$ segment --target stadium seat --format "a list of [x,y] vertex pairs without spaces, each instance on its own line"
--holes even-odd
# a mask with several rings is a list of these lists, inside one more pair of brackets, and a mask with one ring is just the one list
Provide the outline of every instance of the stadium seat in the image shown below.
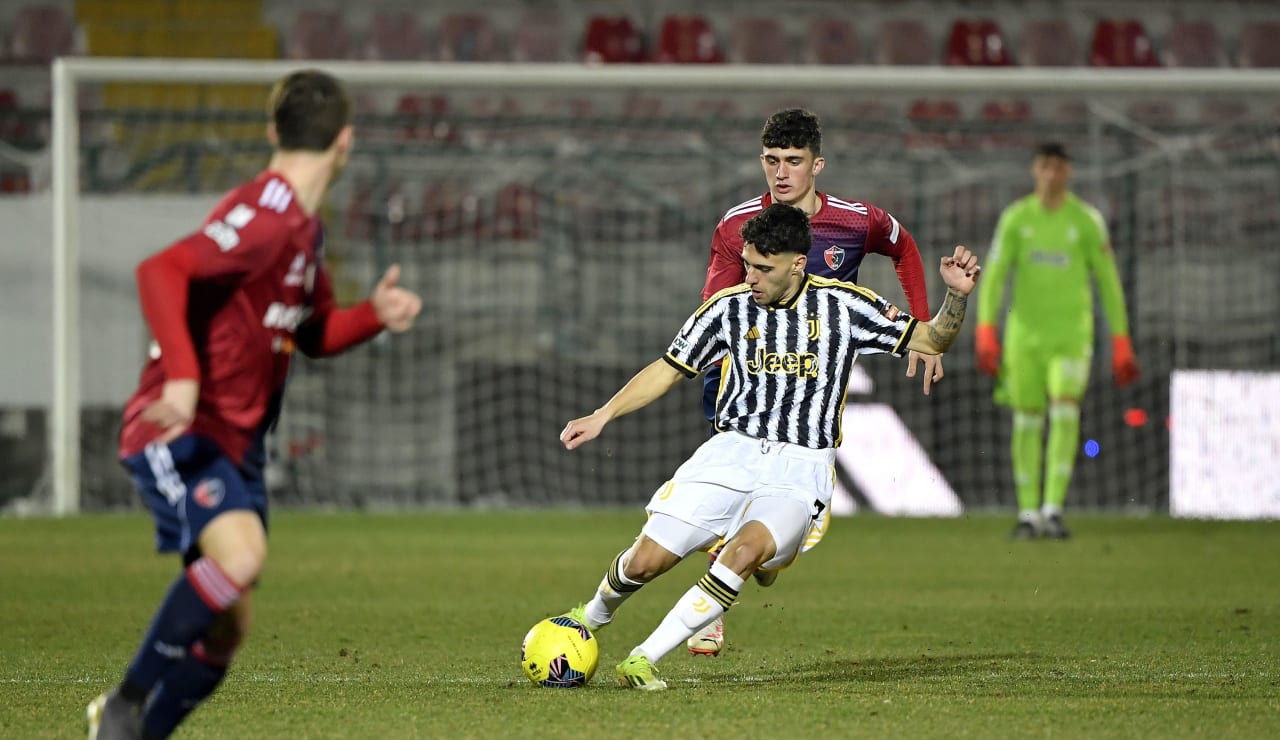
[[652,59],[659,63],[677,64],[720,63],[724,61],[724,56],[714,31],[708,21],[700,16],[680,16],[672,15],[663,19]]
[[28,193],[31,189],[29,176],[24,172],[12,171],[4,171],[0,173],[0,193],[14,194],[23,193]]
[[589,19],[585,30],[582,48],[582,61],[589,64],[636,63],[644,61],[645,55],[645,43],[639,31],[629,18],[594,16]]
[[537,237],[538,192],[532,184],[517,182],[504,184],[497,192],[495,198],[495,211],[492,226],[493,237],[501,239],[526,240]]
[[1211,21],[1174,21],[1170,29],[1166,54],[1166,61],[1169,66],[1180,67],[1217,67],[1226,65],[1226,54],[1221,44],[1216,25]]
[[344,211],[344,233],[346,237],[359,240],[367,240],[372,238],[374,230],[371,207],[373,191],[373,183],[366,178],[361,177],[356,179],[350,187],[350,198]]
[[18,96],[14,90],[3,88],[0,92],[0,141],[17,142],[26,138],[26,128],[19,113],[20,106]]
[[729,48],[728,61],[733,63],[756,64],[787,64],[792,62],[787,34],[779,21],[772,17],[739,17],[734,21]]
[[554,63],[567,61],[562,20],[559,14],[548,12],[532,12],[524,15],[518,21],[512,36],[512,61],[519,62]]
[[817,19],[809,26],[805,46],[806,61],[815,64],[859,64],[862,60],[862,52],[855,27],[849,22],[842,19]]
[[918,122],[931,122],[954,121],[961,119],[961,110],[959,105],[956,101],[947,99],[918,99],[910,103],[907,114],[909,119]]
[[287,56],[291,59],[349,59],[352,50],[351,34],[346,24],[345,14],[340,11],[304,10],[298,12],[290,29],[286,49]]
[[487,16],[476,14],[451,14],[443,18],[438,30],[438,57],[441,61],[464,62],[487,62],[500,61],[501,56],[498,44],[497,33]]
[[1156,55],[1150,38],[1143,24],[1136,20],[1101,19],[1096,23],[1090,50],[1089,65],[1096,67],[1159,67],[1161,63]]
[[420,25],[417,15],[411,11],[395,11],[379,10],[374,13],[370,25],[364,55],[366,59],[393,61],[416,61],[430,58],[429,48],[427,38]]
[[1060,67],[1075,66],[1081,63],[1079,46],[1070,26],[1065,19],[1032,19],[1025,22],[1022,28],[1022,37],[1017,56],[1023,66]]
[[959,19],[953,22],[949,35],[946,50],[946,64],[952,66],[1007,66],[1012,64],[1002,30],[997,23],[990,19]]
[[1131,102],[1125,109],[1126,116],[1135,121],[1150,126],[1166,126],[1177,122],[1179,115],[1179,110],[1174,101],[1162,98],[1154,98],[1152,99],[1141,99]]
[[885,20],[881,25],[877,41],[875,60],[878,64],[889,65],[931,65],[937,63],[933,40],[928,28],[923,21],[907,19]]
[[1242,67],[1259,68],[1271,68],[1280,67],[1280,44],[1276,43],[1280,35],[1280,21],[1253,21],[1245,24],[1242,28],[1239,40],[1238,64]]
[[983,102],[978,116],[984,121],[991,122],[1023,122],[1031,120],[1033,116],[1032,108],[1028,100],[1018,99],[994,99]]
[[75,43],[74,22],[61,7],[54,5],[31,5],[19,8],[14,19],[10,51],[12,61],[23,63],[47,63],[56,57],[69,55],[74,52]]
[[401,136],[407,140],[427,140],[446,141],[455,139],[458,135],[446,116],[450,107],[448,98],[442,95],[423,96],[405,95],[400,98],[396,106],[396,113],[401,119]]
[[1210,124],[1237,123],[1248,119],[1253,115],[1249,103],[1241,99],[1206,98],[1202,101],[1199,114],[1201,123]]

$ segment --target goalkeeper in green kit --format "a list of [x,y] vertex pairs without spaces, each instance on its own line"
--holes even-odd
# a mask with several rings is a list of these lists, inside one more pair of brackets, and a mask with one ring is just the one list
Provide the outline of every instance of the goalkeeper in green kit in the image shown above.
[[[976,361],[980,371],[997,379],[996,402],[1009,405],[1013,412],[1012,459],[1020,515],[1012,536],[1020,539],[1041,536],[1060,539],[1070,536],[1061,516],[1077,452],[1080,424],[1080,401],[1087,386],[1093,347],[1093,303],[1089,276],[1096,282],[1112,340],[1112,371],[1118,388],[1137,380],[1139,371],[1130,341],[1126,308],[1105,222],[1098,211],[1068,190],[1072,161],[1061,143],[1044,143],[1037,147],[1032,167],[1036,191],[1010,204],[1001,215],[977,294]],[[996,326],[1006,280],[1013,272],[1013,289],[1005,328],[1003,352]],[[1048,412],[1047,445],[1043,433]]]

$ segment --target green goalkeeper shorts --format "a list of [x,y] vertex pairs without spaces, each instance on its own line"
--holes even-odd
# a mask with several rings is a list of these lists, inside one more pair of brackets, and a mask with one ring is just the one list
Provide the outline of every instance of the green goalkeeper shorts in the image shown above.
[[1078,400],[1082,398],[1088,383],[1092,353],[1087,349],[1073,353],[1064,353],[1060,348],[1020,347],[1011,343],[1006,347],[997,390],[997,401],[1022,411],[1044,411],[1048,398],[1068,398]]

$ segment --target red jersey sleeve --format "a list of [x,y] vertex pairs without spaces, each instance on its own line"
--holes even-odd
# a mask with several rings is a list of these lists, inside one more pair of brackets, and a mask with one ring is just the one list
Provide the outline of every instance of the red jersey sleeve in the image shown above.
[[742,262],[742,247],[740,235],[734,232],[734,226],[727,219],[721,221],[713,235],[710,258],[701,297],[704,301],[723,289],[739,284],[746,278]]
[[197,354],[187,323],[187,311],[190,281],[195,268],[195,257],[185,246],[185,239],[142,261],[135,272],[142,312],[151,334],[161,350],[160,361],[166,379],[200,379],[200,370]]
[[383,328],[369,299],[347,308],[338,308],[333,293],[330,277],[322,265],[318,265],[312,299],[312,312],[308,318],[298,329],[296,336],[299,348],[309,357],[323,357],[340,353],[377,335]]
[[909,232],[888,212],[867,203],[869,226],[866,244],[866,252],[886,255],[893,261],[895,269],[906,296],[911,314],[922,321],[928,321],[931,317],[922,259],[915,241]]

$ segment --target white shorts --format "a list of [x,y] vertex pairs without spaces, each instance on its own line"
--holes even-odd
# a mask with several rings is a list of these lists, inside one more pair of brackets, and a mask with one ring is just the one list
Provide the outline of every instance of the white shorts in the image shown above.
[[[835,480],[834,449],[812,449],[788,443],[755,439],[737,432],[727,431],[715,435],[700,446],[693,454],[653,496],[646,508],[646,512],[665,514],[726,539],[748,521],[759,521],[770,529],[778,548],[778,555],[764,566],[772,568],[789,563],[797,554],[814,547],[826,532]],[[795,502],[798,506],[773,505],[777,498]],[[774,499],[767,505],[763,502],[752,512],[752,504],[762,499]]]

